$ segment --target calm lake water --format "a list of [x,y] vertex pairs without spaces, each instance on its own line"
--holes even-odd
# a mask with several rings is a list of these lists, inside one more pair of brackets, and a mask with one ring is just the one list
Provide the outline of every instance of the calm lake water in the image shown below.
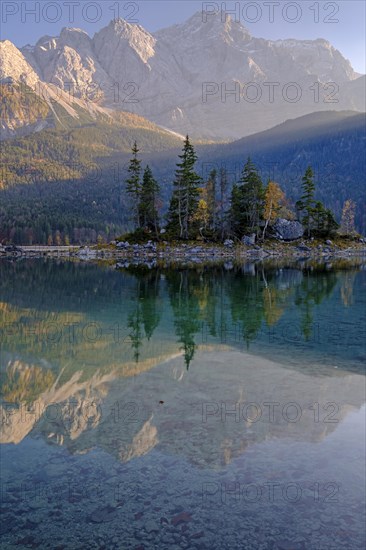
[[342,261],[325,264],[314,263],[225,265],[212,268],[151,269],[132,266],[121,271],[107,266],[40,260],[0,261],[1,484],[2,548],[98,549],[196,549],[293,550],[360,549],[365,547],[365,383],[366,267]]

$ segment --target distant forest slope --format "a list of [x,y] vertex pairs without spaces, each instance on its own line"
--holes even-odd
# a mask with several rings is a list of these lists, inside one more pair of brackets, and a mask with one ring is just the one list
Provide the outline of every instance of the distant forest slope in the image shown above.
[[347,111],[345,112],[326,112],[316,113],[288,121],[267,131],[218,147],[214,147],[201,152],[202,172],[208,172],[211,163],[224,166],[237,177],[244,159],[249,155],[259,168],[264,182],[270,179],[278,182],[291,200],[297,199],[299,192],[301,179],[308,165],[313,167],[318,198],[340,218],[343,202],[350,197],[357,203],[356,225],[361,233],[366,233],[366,214],[365,210],[366,196],[366,115]]
[[[161,186],[161,209],[163,213],[170,197],[175,166],[182,143],[179,138],[155,126],[137,125],[135,118],[131,123],[109,124],[104,121],[96,121],[83,128],[44,130],[29,137],[6,141],[2,157],[2,189],[0,193],[0,241],[9,241],[19,244],[57,242],[84,243],[110,239],[129,228],[131,207],[125,192],[126,167],[130,154],[129,149],[133,140],[137,140],[143,164],[149,163]],[[199,158],[197,169],[205,181],[211,169],[226,168],[231,183],[239,179],[241,170],[249,155],[259,169],[264,183],[270,179],[278,182],[292,201],[299,198],[301,178],[309,164],[314,170],[318,197],[339,218],[344,200],[351,198],[357,203],[356,227],[361,233],[366,234],[365,195],[365,115],[348,111],[316,113],[288,121],[272,129],[231,143],[219,145],[196,145]]]

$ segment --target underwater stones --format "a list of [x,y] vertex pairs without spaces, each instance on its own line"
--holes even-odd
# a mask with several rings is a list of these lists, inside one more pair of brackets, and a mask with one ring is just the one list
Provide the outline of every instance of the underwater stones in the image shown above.
[[204,536],[204,531],[200,531],[195,533],[191,535],[190,534],[190,539],[198,539]]
[[171,524],[175,526],[192,521],[192,519],[191,515],[187,512],[181,512],[173,517],[171,520]]
[[159,530],[159,528],[154,520],[149,520],[145,523],[144,527],[145,531],[150,534],[153,533],[158,532]]
[[113,521],[115,518],[117,509],[114,507],[110,506],[106,506],[106,507],[100,509],[100,508],[97,509],[92,512],[88,518],[88,520],[92,523],[104,523]]
[[305,547],[302,542],[295,542],[289,541],[283,540],[285,541],[281,541],[277,542],[276,547],[275,545],[276,550],[305,550]]

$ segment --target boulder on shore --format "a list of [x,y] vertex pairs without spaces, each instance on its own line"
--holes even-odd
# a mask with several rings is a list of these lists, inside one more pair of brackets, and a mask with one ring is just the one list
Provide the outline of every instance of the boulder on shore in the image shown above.
[[281,240],[288,241],[296,240],[302,237],[304,233],[304,228],[301,223],[297,221],[293,221],[281,218],[278,218],[273,226],[274,233],[276,238]]
[[250,235],[246,235],[242,237],[242,244],[243,244],[247,246],[252,246],[255,244],[256,240],[256,235],[257,234],[253,233]]

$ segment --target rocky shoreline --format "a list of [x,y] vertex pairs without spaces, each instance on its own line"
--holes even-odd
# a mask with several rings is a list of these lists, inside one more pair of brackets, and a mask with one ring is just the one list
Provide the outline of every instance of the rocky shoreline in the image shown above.
[[130,244],[126,242],[115,242],[109,245],[101,246],[12,246],[0,247],[0,257],[15,258],[39,258],[44,257],[76,259],[82,261],[113,261],[122,265],[126,263],[150,264],[159,262],[170,263],[217,263],[229,261],[254,261],[280,258],[297,259],[322,259],[359,257],[366,256],[366,242],[353,242],[348,246],[340,246],[330,241],[321,244],[315,241],[303,241],[295,243],[268,241],[261,246],[255,245],[236,244],[228,239],[224,244],[185,244],[157,243],[150,241],[145,244]]

